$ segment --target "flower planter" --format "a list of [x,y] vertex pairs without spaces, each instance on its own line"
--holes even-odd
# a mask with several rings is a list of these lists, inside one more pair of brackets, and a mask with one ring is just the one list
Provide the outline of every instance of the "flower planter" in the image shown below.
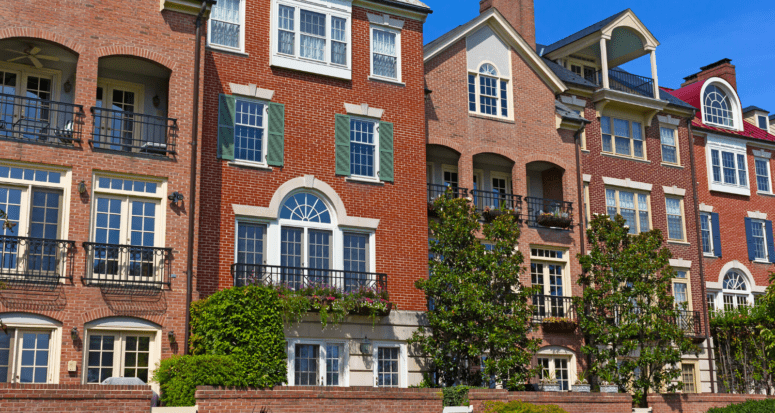
[[546,213],[538,216],[537,223],[542,226],[549,227],[554,227],[566,229],[571,226],[572,220],[569,216],[558,216],[550,213]]
[[618,386],[616,385],[601,385],[600,388],[600,393],[618,393],[619,391]]
[[544,333],[571,333],[575,332],[577,325],[575,321],[568,320],[550,321],[543,320],[541,327]]
[[556,384],[539,384],[538,387],[539,391],[546,392],[560,392],[561,390],[560,384]]
[[[349,312],[350,315],[354,315],[367,316],[371,314],[371,309],[366,306],[361,306]],[[388,316],[392,309],[394,303],[387,303],[387,310],[379,311],[375,314],[380,317]]]
[[572,387],[571,391],[573,392],[584,393],[590,393],[591,391],[591,385],[589,384],[573,384]]
[[482,214],[484,220],[489,223],[493,221],[498,217],[504,215],[515,215],[515,212],[511,210],[491,209],[485,209]]

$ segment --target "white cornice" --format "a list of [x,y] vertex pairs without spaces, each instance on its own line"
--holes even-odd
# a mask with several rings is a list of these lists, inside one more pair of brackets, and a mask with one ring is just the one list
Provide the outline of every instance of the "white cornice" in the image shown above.
[[747,214],[749,218],[765,220],[767,219],[767,213],[765,213],[758,211],[747,211]]
[[617,187],[634,189],[644,191],[652,191],[653,184],[640,182],[632,181],[630,178],[622,179],[607,177],[603,177],[604,184]]
[[232,95],[233,94],[258,98],[258,99],[269,100],[273,99],[274,91],[260,88],[258,88],[255,84],[243,85],[232,83],[229,84]]
[[671,187],[663,186],[663,190],[665,194],[679,196],[683,197],[684,195],[685,197],[686,190],[678,187],[674,185],[674,186]]
[[679,258],[677,259],[671,259],[670,258],[669,263],[671,267],[682,268],[691,268],[692,262],[692,261],[687,260]]
[[384,113],[384,109],[371,108],[367,103],[363,103],[359,105],[344,103],[344,105],[346,112],[351,115],[362,116],[370,117],[380,119]]
[[705,212],[712,213],[713,211],[713,206],[707,205],[704,203],[700,203],[699,205],[699,209],[701,212]]
[[367,13],[367,16],[370,23],[374,24],[388,26],[402,31],[404,24],[403,20],[394,19],[387,14],[383,14],[377,15],[378,14]]
[[680,122],[680,118],[674,118],[670,115],[664,116],[660,115],[657,117],[660,123],[660,124],[664,124],[674,126],[678,126]]

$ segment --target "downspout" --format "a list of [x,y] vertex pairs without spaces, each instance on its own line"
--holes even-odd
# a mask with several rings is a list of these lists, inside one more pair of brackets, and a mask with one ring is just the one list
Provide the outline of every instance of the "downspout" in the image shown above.
[[698,255],[699,259],[699,267],[701,278],[701,284],[702,301],[705,317],[705,329],[707,356],[709,364],[711,393],[716,393],[715,384],[714,364],[712,358],[711,338],[709,328],[709,313],[707,309],[707,298],[705,281],[704,262],[704,254],[702,249],[701,226],[701,221],[699,207],[698,188],[696,170],[696,164],[694,154],[694,139],[692,129],[692,123],[693,117],[687,119],[687,124],[690,148],[690,158],[693,190],[695,219]]
[[586,210],[584,206],[583,180],[582,176],[580,156],[581,148],[580,146],[581,142],[581,133],[585,130],[586,124],[582,123],[581,128],[574,133],[577,177],[577,187],[579,211],[580,247],[580,251],[582,255],[586,255],[586,251],[584,237],[585,224],[582,218]]
[[196,184],[198,144],[199,93],[201,54],[201,47],[202,33],[201,28],[203,19],[208,6],[216,3],[216,0],[203,0],[198,14],[195,21],[196,35],[194,66],[193,95],[193,108],[191,148],[190,183],[190,189],[188,206],[189,212],[187,253],[187,261],[185,323],[185,327],[184,354],[189,354],[190,322],[190,310],[192,298],[194,247],[195,212]]

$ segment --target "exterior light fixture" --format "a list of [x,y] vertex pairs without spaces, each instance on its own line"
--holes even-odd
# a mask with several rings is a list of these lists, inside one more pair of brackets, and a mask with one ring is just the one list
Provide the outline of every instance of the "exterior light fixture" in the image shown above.
[[78,185],[78,191],[81,195],[82,194],[86,193],[87,189],[84,179]]
[[65,93],[70,93],[72,90],[72,85],[69,79],[64,83],[63,88],[63,89]]
[[426,87],[424,90],[425,96],[425,101],[426,103],[431,101],[431,98],[432,90]]
[[177,202],[183,201],[184,197],[183,194],[180,193],[176,191],[177,192],[173,192],[170,196],[169,194],[168,198],[171,202],[172,200],[172,204],[177,206]]
[[157,108],[159,107],[160,103],[160,97],[157,95],[155,95],[152,99],[153,106]]
[[71,337],[73,340],[77,340],[79,337],[79,333],[77,327],[73,327],[71,331]]
[[168,333],[168,338],[171,344],[177,343],[176,342],[176,338],[175,334],[173,330],[170,330]]
[[360,348],[361,354],[368,355],[372,354],[372,345],[371,343],[366,336],[365,336],[364,340],[360,343]]

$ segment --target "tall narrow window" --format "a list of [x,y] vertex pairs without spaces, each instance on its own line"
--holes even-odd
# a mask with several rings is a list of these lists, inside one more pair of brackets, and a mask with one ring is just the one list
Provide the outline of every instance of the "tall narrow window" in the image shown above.
[[395,80],[400,80],[399,71],[400,32],[383,28],[379,28],[373,27],[371,31],[372,35],[372,76],[382,77]]
[[676,129],[661,127],[660,130],[663,162],[667,163],[678,164],[678,159],[677,148]]
[[483,63],[476,74],[469,73],[468,77],[469,107],[469,112],[474,112],[492,116],[509,118],[509,85],[508,78],[501,77],[500,73],[494,65],[489,63]]
[[399,356],[399,347],[377,347],[377,387],[399,387],[399,365],[400,361]]
[[314,386],[319,384],[317,379],[318,375],[319,349],[320,345],[300,344],[295,345],[294,376],[294,385],[299,386]]
[[326,17],[323,13],[318,13],[306,10],[300,10],[300,57],[321,61],[325,60],[326,36]]
[[757,187],[758,191],[766,193],[771,193],[771,185],[770,174],[769,159],[759,158],[755,158],[755,171],[756,175]]
[[209,44],[212,45],[236,49],[242,49],[241,40],[243,28],[243,18],[241,10],[241,0],[219,0],[216,4],[212,6],[209,22],[210,26],[209,35]]
[[278,52],[283,54],[294,55],[295,53],[295,8],[283,5],[279,5],[278,20]]
[[682,393],[697,393],[697,388],[695,374],[695,365],[693,364],[681,363],[682,371],[682,380],[683,386]]
[[351,175],[354,175],[373,178],[377,176],[377,162],[375,162],[375,155],[377,151],[378,124],[376,122],[352,118],[350,122],[350,136],[351,144],[350,157]]
[[753,242],[754,252],[754,256],[756,260],[767,261],[768,259],[767,248],[767,240],[765,234],[765,225],[763,221],[757,220],[752,220],[751,230],[752,232],[751,234]]
[[683,219],[682,203],[681,199],[668,197],[666,200],[666,206],[668,229],[668,238],[674,240],[684,240]]
[[703,250],[703,253],[707,255],[714,255],[712,232],[712,224],[711,215],[708,213],[700,213],[701,233],[701,238]]

